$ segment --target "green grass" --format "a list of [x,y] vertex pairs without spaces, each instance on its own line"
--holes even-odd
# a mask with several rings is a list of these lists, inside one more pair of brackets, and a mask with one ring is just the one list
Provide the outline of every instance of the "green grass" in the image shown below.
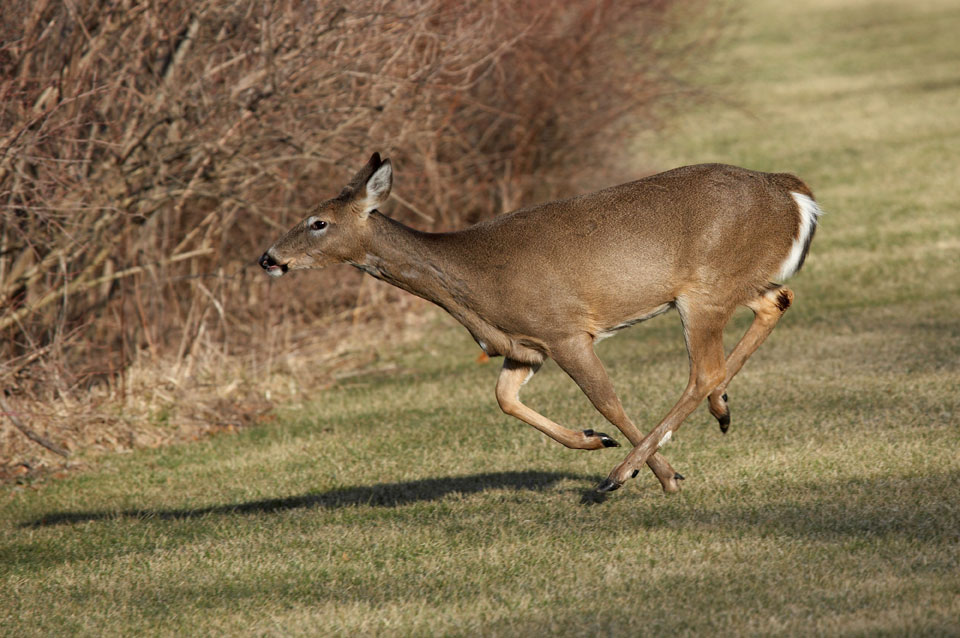
[[[792,283],[797,303],[730,388],[733,425],[725,438],[703,407],[688,420],[664,453],[687,478],[681,494],[665,498],[646,472],[601,504],[584,503],[584,494],[622,458],[623,449],[581,453],[566,450],[499,412],[492,394],[497,365],[475,365],[476,348],[465,332],[444,318],[430,341],[389,355],[403,373],[357,377],[282,415],[281,424],[177,447],[110,457],[86,474],[0,493],[0,635],[55,635],[494,635],[626,636],[649,635],[960,635],[960,188],[957,169],[960,144],[960,9],[954,2],[754,2],[742,12],[739,33],[703,74],[737,107],[710,105],[676,117],[666,138],[642,140],[643,154],[664,167],[698,161],[723,161],[803,175],[827,211],[805,268]],[[667,315],[602,343],[598,348],[634,420],[651,428],[676,400],[686,378],[686,360],[676,315]],[[551,364],[524,390],[525,401],[565,424],[610,430],[567,377]],[[726,336],[731,345],[750,320],[738,314]]]

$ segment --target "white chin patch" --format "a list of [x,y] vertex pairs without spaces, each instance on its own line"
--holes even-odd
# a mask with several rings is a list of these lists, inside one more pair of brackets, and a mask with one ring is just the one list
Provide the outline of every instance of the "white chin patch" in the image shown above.
[[266,271],[269,276],[277,278],[280,277],[284,274],[283,270],[279,267],[272,267]]

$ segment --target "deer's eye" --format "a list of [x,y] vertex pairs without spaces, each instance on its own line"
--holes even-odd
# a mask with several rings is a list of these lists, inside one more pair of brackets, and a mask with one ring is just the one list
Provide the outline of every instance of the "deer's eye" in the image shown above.
[[319,231],[325,229],[328,225],[326,221],[320,220],[315,220],[310,224],[310,228],[315,231]]

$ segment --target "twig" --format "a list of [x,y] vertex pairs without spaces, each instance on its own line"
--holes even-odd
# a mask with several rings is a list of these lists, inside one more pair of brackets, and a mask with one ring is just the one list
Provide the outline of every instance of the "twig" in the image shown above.
[[70,453],[65,449],[57,445],[48,439],[36,433],[22,422],[0,394],[0,407],[16,428],[20,430],[26,437],[47,449],[63,457],[69,457]]
[[[104,283],[139,273],[145,270],[145,266],[136,266],[91,280],[81,279],[75,280],[66,287],[66,295],[92,288]],[[52,290],[34,304],[23,308],[5,317],[0,320],[0,330],[4,330],[24,317],[52,303],[61,294],[59,290]],[[159,262],[158,265],[165,265],[174,263],[213,252],[212,248],[207,247],[180,254]]]
[[[179,217],[188,198],[194,192],[196,183],[201,175],[210,165],[215,157],[212,151],[208,151],[204,159],[194,172],[174,209],[175,216]],[[225,144],[242,125],[255,114],[247,108],[237,120],[223,135],[216,143],[216,148],[223,151]],[[178,252],[183,249],[202,227],[209,223],[220,212],[220,208],[216,208],[205,217],[203,221],[191,230],[177,245],[173,252]]]

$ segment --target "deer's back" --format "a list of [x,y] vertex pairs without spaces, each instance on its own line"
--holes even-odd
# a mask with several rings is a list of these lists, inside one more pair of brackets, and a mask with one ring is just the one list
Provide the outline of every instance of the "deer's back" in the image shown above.
[[517,323],[523,323],[532,305],[538,306],[540,316],[585,317],[600,329],[640,316],[674,300],[688,288],[715,289],[732,304],[740,303],[771,280],[788,252],[798,229],[799,212],[790,192],[810,193],[804,183],[791,175],[758,172],[726,165],[709,164],[684,167],[597,192],[518,210],[445,237],[445,241],[454,242],[471,268],[486,271],[489,290],[476,291],[482,300],[496,299],[498,313],[509,312],[509,304],[525,304],[515,312]]

